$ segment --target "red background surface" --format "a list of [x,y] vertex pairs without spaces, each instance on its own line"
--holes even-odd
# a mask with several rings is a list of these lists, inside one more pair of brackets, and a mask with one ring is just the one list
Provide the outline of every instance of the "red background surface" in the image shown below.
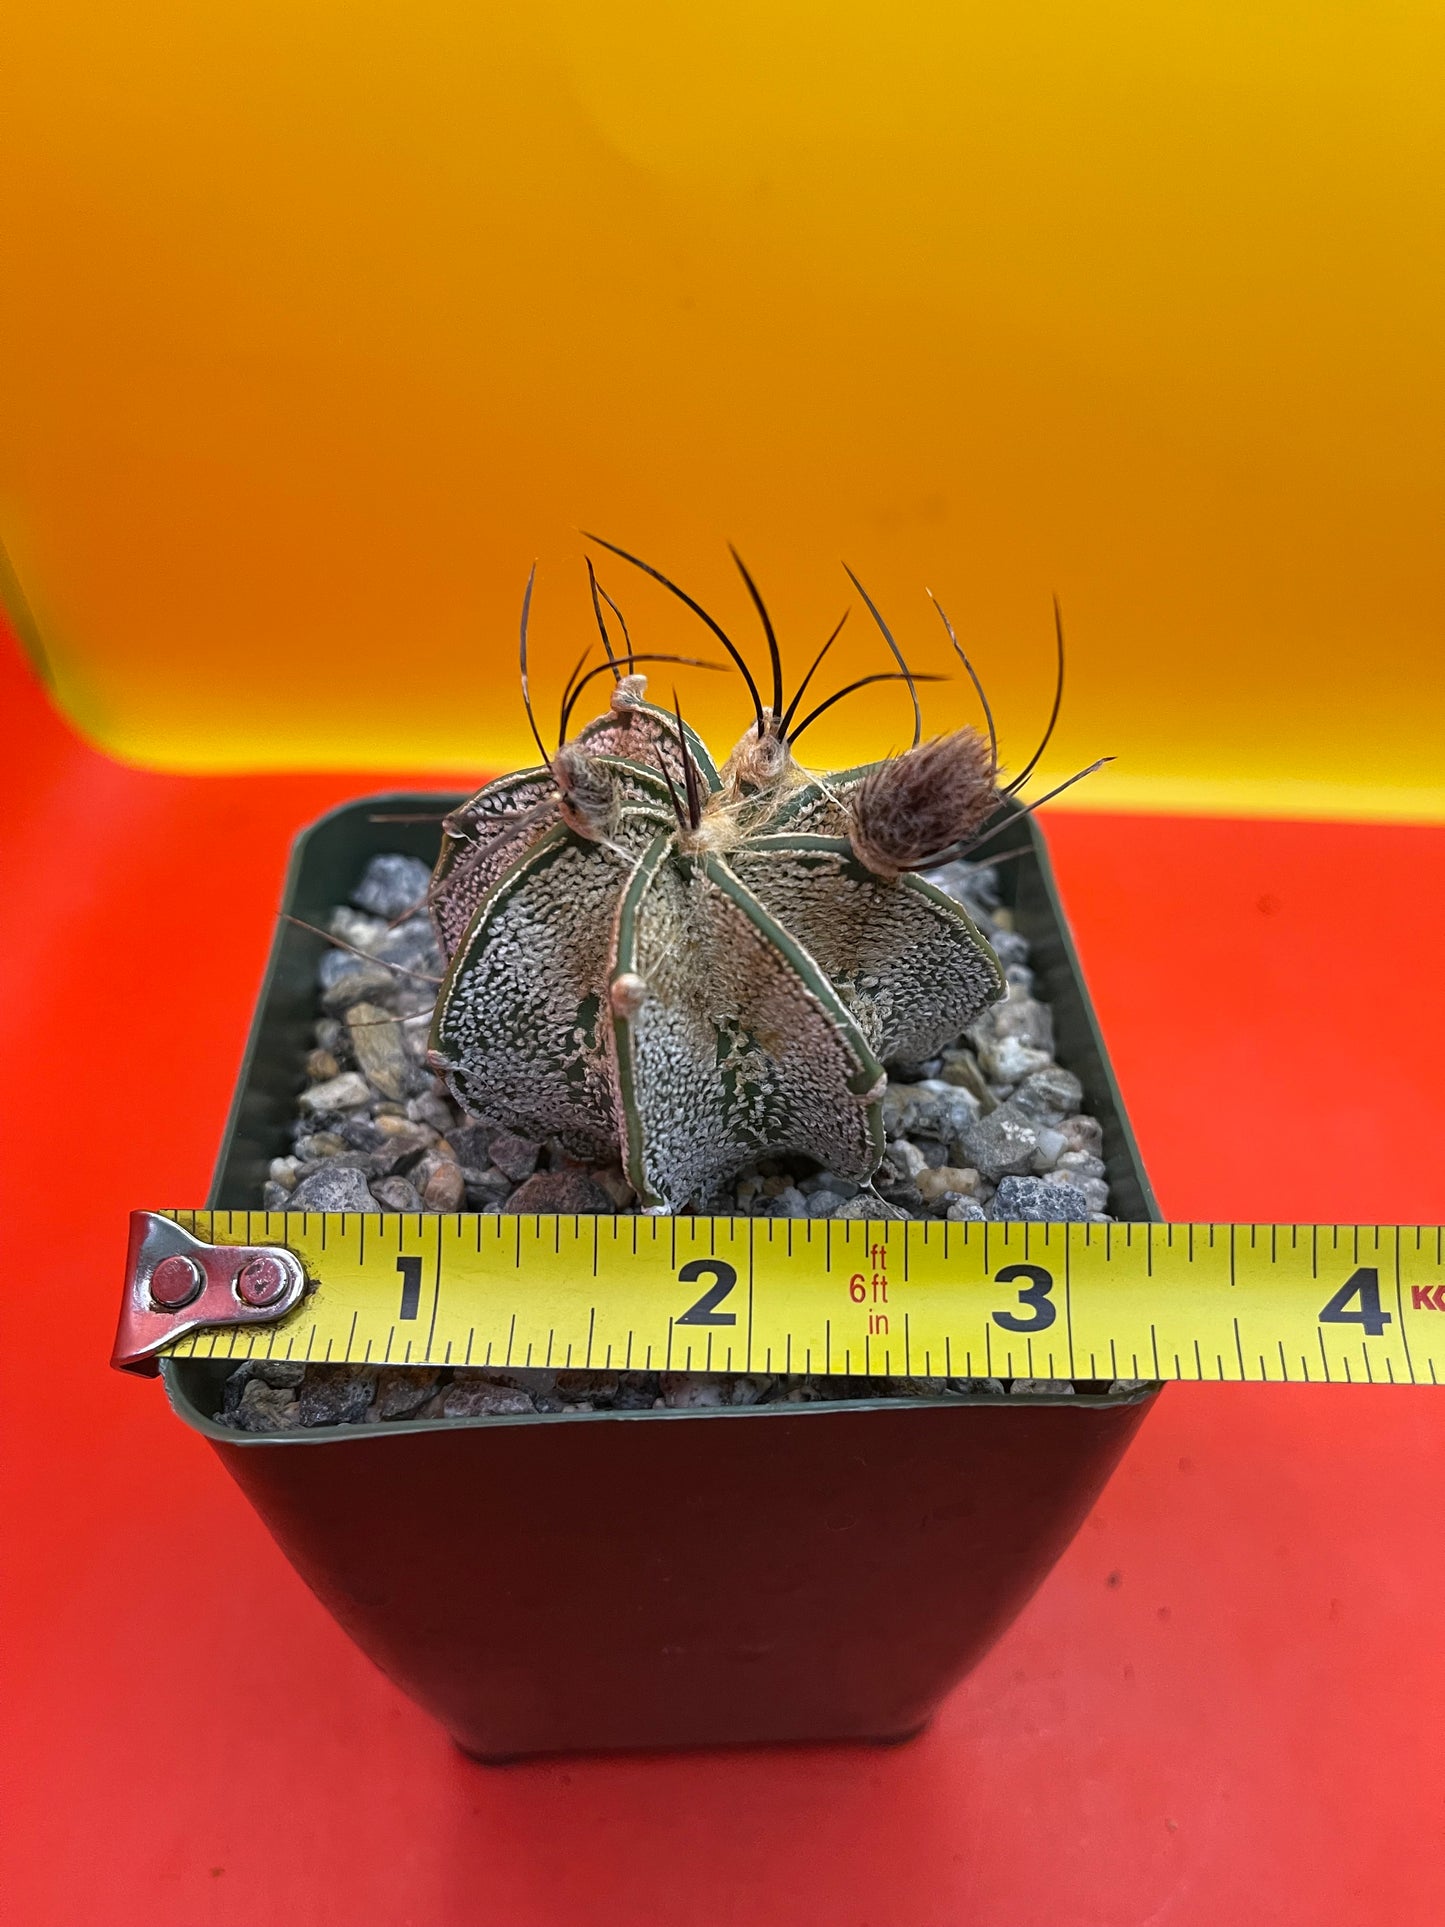
[[[243,1043],[292,831],[334,801],[417,773],[255,779],[162,777],[109,764],[72,737],[7,650],[0,825],[8,935],[0,950],[0,1080],[6,1115],[0,1405],[7,1582],[3,1709],[6,1915],[27,1927],[188,1927],[296,1920],[322,1927],[767,1922],[834,1927],[1213,1927],[1219,1920],[1408,1927],[1445,1919],[1445,1669],[1438,1528],[1445,1394],[1413,1389],[1171,1388],[1072,1548],[1013,1629],[918,1742],[898,1750],[832,1749],[577,1760],[490,1770],[469,1763],[351,1647],[295,1578],[200,1439],[170,1417],[159,1389],[106,1370],[129,1208],[201,1201]],[[1162,1206],[1170,1217],[1436,1222],[1441,1216],[1443,829],[1067,815],[1049,832],[1088,974]]]

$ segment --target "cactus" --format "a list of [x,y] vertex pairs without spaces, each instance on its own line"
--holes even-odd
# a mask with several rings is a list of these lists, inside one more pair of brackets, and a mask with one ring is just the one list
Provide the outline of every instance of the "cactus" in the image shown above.
[[[449,968],[438,1001],[428,1055],[464,1108],[588,1158],[618,1160],[646,1209],[677,1210],[707,1197],[760,1155],[800,1154],[857,1181],[869,1179],[883,1155],[884,1060],[933,1056],[1006,989],[996,956],[959,903],[916,874],[965,850],[1004,797],[991,715],[986,739],[967,727],[923,743],[913,678],[872,602],[867,603],[899,666],[867,681],[906,680],[915,706],[914,747],[881,762],[829,775],[809,775],[792,754],[801,730],[857,683],[795,720],[805,683],[785,708],[778,648],[760,596],[738,561],[767,633],[774,697],[766,706],[742,655],[708,614],[659,572],[618,550],[693,608],[741,669],[754,703],[754,722],[720,768],[680,715],[648,703],[637,655],[615,651],[594,575],[593,604],[615,684],[608,709],[568,739],[568,720],[587,677],[579,664],[563,700],[559,748],[537,767],[492,781],[447,819],[428,904]],[[530,580],[520,631],[523,691],[531,718],[525,666]]]

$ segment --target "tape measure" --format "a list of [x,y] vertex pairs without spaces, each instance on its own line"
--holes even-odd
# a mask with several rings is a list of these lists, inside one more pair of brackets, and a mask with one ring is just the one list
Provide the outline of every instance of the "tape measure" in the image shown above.
[[1445,1262],[1441,1228],[1199,1224],[1086,1225],[622,1216],[381,1215],[204,1211],[133,1215],[128,1283],[114,1363],[153,1371],[157,1356],[405,1365],[594,1368],[885,1376],[1437,1384],[1445,1372]]

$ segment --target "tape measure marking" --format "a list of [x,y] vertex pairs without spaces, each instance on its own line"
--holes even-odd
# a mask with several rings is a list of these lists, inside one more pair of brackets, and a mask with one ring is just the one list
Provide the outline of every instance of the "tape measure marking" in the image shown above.
[[1445,1356],[1445,1255],[1440,1227],[958,1224],[932,1220],[899,1221],[218,1212],[168,1213],[206,1242],[286,1245],[300,1257],[317,1288],[278,1325],[195,1332],[169,1348],[175,1357],[308,1359],[340,1363],[529,1366],[849,1375],[1437,1384]]

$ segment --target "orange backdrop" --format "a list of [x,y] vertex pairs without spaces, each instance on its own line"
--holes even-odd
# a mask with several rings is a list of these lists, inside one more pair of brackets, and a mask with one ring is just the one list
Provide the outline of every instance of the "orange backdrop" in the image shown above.
[[[923,585],[941,594],[984,667],[1017,762],[1047,703],[1050,591],[1060,592],[1074,647],[1073,691],[1051,769],[1116,752],[1092,798],[1152,805],[1444,814],[1441,516],[1445,464],[1444,13],[1432,3],[1108,0],[1003,8],[976,0],[490,0],[46,0],[7,20],[0,520],[13,569],[6,592],[80,726],[120,756],[189,768],[332,763],[493,767],[528,754],[513,678],[517,604],[536,555],[538,681],[552,692],[589,633],[576,524],[595,527],[657,560],[753,637],[723,541],[735,539],[769,593],[794,658],[811,650],[848,601],[839,556],[856,567],[926,667],[944,666]],[[809,739],[817,760],[886,749],[904,736],[901,700],[869,692]],[[614,565],[605,574],[647,645],[700,640],[660,594]],[[744,720],[737,685],[683,672],[684,701],[719,739]],[[879,667],[876,641],[855,616],[838,671]],[[966,713],[964,689],[929,696],[936,722]]]

